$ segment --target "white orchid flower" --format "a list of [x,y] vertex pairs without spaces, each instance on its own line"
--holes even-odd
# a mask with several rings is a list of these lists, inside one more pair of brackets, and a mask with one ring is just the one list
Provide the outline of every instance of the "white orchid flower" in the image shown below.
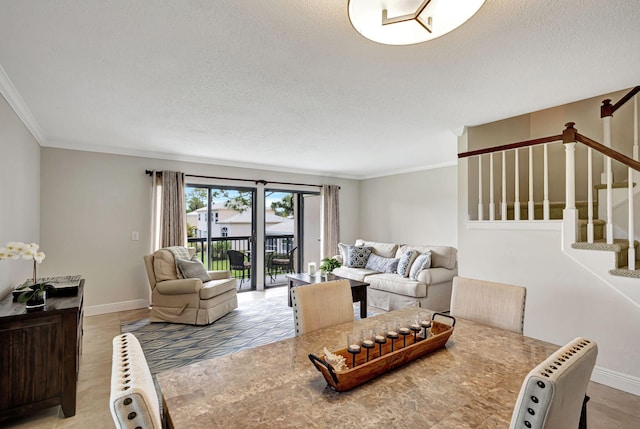
[[10,257],[10,253],[8,249],[6,248],[0,248],[0,260],[3,259],[9,259]]
[[26,250],[28,246],[25,243],[21,242],[16,242],[12,244],[16,245],[15,246],[15,251],[21,254]]
[[44,260],[46,255],[45,254],[44,252],[37,252],[33,257],[33,258],[36,262],[40,263]]
[[10,252],[14,252],[15,251],[17,247],[20,243],[16,242],[8,242],[6,246],[6,247]]
[[35,243],[30,243],[27,247],[27,249],[32,251],[34,254],[39,249],[39,245]]

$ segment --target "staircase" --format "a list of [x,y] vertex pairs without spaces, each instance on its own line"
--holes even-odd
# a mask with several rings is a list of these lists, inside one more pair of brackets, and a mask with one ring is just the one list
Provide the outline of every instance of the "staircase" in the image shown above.
[[[640,87],[636,87],[615,104],[606,99],[601,107],[601,118],[603,122],[604,145],[580,134],[570,121],[562,134],[458,154],[460,158],[469,158],[469,189],[478,188],[477,212],[469,214],[469,221],[515,223],[522,229],[539,222],[562,222],[563,250],[573,258],[585,259],[577,262],[584,266],[601,261],[608,261],[607,275],[640,279],[640,262],[635,229],[640,230],[640,220],[634,217],[635,205],[640,211],[640,190],[636,190],[634,179],[640,175],[640,164],[638,160],[638,128],[637,97]],[[611,119],[615,111],[629,100],[633,100],[633,158],[611,148]],[[601,184],[594,184],[594,155],[602,158]],[[626,182],[613,183],[613,165],[619,173],[627,171]],[[560,154],[559,144],[563,144],[565,156],[564,171],[558,161]],[[591,252],[613,256],[600,258],[590,256]],[[528,200],[523,202],[519,195],[528,190]],[[577,189],[585,200],[576,202]],[[559,202],[550,202],[550,193],[556,198]],[[594,273],[600,277],[602,270],[594,268]],[[564,176],[564,185],[558,178]],[[580,159],[580,165],[576,165],[576,159]]]

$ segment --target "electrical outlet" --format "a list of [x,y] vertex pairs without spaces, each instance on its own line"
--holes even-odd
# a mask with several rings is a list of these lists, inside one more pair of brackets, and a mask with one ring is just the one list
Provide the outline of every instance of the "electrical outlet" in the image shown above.
[[134,241],[138,241],[139,239],[139,232],[135,231],[131,233],[131,240]]

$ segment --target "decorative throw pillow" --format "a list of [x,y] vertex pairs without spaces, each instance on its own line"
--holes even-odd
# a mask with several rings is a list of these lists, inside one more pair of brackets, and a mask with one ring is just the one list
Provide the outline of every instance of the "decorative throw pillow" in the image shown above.
[[387,258],[379,256],[371,252],[365,267],[366,269],[383,273],[393,273],[397,271],[398,259],[396,258]]
[[404,277],[408,277],[411,265],[417,256],[418,252],[414,250],[407,250],[400,256],[397,270],[397,274],[399,274]]
[[184,278],[198,278],[204,282],[211,280],[204,266],[201,261],[197,260],[193,260],[177,259],[176,263],[181,273]]
[[424,253],[417,256],[415,260],[411,266],[409,276],[412,279],[417,280],[417,276],[420,271],[430,268],[431,264],[431,252],[429,251]]
[[347,267],[358,268],[365,268],[366,264],[371,253],[371,247],[355,246],[348,246],[347,262],[346,265]]
[[342,257],[342,263],[346,265],[348,258],[348,245],[341,242],[337,244],[338,245],[341,257]]

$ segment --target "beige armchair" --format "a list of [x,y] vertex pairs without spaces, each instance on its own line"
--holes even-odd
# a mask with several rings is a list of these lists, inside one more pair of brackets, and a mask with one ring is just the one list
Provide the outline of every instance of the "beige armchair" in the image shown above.
[[160,249],[152,254],[143,256],[152,293],[150,322],[167,322],[200,325],[209,324],[237,308],[236,279],[231,278],[231,273],[227,271],[207,271],[204,278],[183,278],[176,267],[174,255],[170,250]]

